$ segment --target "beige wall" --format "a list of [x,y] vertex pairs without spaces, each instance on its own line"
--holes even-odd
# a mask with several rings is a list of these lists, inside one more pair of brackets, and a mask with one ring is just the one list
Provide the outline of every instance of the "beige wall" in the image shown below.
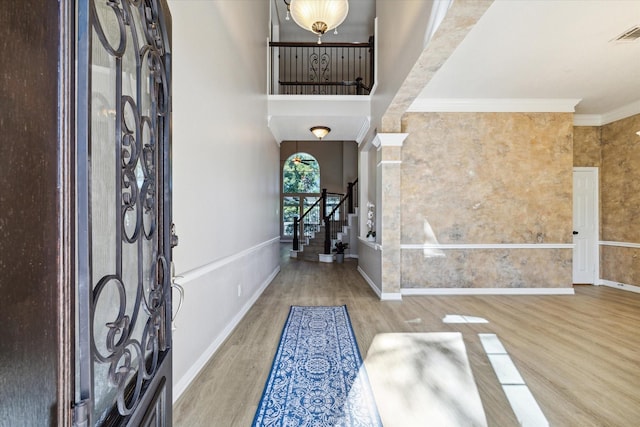
[[[176,319],[177,328],[173,334],[173,399],[177,399],[279,270],[279,149],[264,121],[267,116],[266,41],[269,31],[269,3],[261,0],[242,1],[232,0],[205,1],[169,0],[173,21],[173,197],[174,220],[181,243],[173,250],[177,280],[185,289],[184,303]],[[230,46],[242,46],[241,54]]]
[[[600,167],[600,240],[606,242],[600,246],[600,278],[606,281],[640,286],[640,249],[632,247],[624,247],[640,244],[640,173],[640,137],[636,133],[640,128],[640,114],[602,126],[574,127],[574,166]],[[614,242],[618,246],[614,246],[607,242]]]
[[[402,147],[402,244],[420,245],[427,244],[485,245],[522,244],[572,244],[572,217],[573,115],[565,113],[412,113],[404,115],[402,131],[410,134]],[[569,287],[572,283],[572,250],[568,248],[533,248],[517,249],[499,246],[494,248],[430,249],[402,249],[402,287]]]
[[600,140],[601,142],[601,127],[593,126],[581,126],[579,127],[574,127],[574,158],[573,163],[574,167],[601,167],[602,158]]
[[[602,127],[602,158],[600,198],[601,202],[601,240],[626,244],[640,244],[640,137],[634,133],[640,130],[640,114],[608,124]],[[635,285],[640,285],[640,249],[628,247],[619,247],[605,245],[601,247],[601,279]]]

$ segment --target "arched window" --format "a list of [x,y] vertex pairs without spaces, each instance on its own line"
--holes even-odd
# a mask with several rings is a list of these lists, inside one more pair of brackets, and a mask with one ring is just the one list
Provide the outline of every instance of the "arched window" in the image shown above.
[[320,193],[320,174],[318,162],[313,156],[307,153],[298,152],[294,154],[287,159],[283,167],[283,193]]
[[[282,236],[291,237],[293,233],[294,216],[300,218],[318,199],[320,195],[320,171],[318,162],[313,156],[307,153],[299,152],[290,156],[283,165],[282,196]],[[305,217],[302,223],[302,234],[313,234],[320,226],[320,210],[317,204],[313,211]]]

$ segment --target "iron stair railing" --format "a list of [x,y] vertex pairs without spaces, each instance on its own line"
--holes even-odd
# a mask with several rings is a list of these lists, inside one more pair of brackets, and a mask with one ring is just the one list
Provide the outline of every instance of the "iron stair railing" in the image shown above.
[[[347,206],[347,213],[354,213],[358,203],[358,179],[347,185],[347,194],[329,192],[323,188],[320,198],[304,212],[302,216],[298,217],[294,217],[293,236],[293,250],[298,251],[300,247],[299,236],[304,234],[304,230],[300,228],[305,224],[303,221],[320,203],[323,221],[325,228],[324,253],[331,254],[331,245],[332,239],[336,239],[338,231],[347,223],[347,216],[344,212],[344,209],[340,209],[341,206]],[[341,196],[339,203],[334,206],[331,212],[327,216],[327,200],[329,196]]]
[[326,190],[323,189],[323,196],[317,199],[316,202],[307,209],[300,218],[294,216],[293,235],[293,250],[299,251],[299,233],[304,235],[305,230],[300,230],[300,226],[304,224],[303,220],[320,202],[324,200]]
[[302,42],[270,42],[272,71],[271,94],[290,95],[369,95],[374,81],[374,40],[372,35],[367,42],[345,43],[326,42],[321,44]]
[[[357,197],[353,197],[357,194],[357,188],[358,178],[352,183],[348,183],[347,192],[337,205],[333,209],[329,214],[324,217],[325,232],[324,249],[324,254],[331,254],[331,244],[333,240],[337,239],[339,231],[348,223],[348,213],[355,213],[355,208],[357,204]],[[347,207],[347,212],[343,209],[340,208],[344,206]]]

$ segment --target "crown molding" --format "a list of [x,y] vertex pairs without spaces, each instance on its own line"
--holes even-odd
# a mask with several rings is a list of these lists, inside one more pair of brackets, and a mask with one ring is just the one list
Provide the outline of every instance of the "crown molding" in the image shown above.
[[268,114],[267,119],[267,126],[270,130],[274,138],[275,142],[279,148],[283,140],[280,132],[278,128],[277,127],[272,125],[272,120],[273,116]]
[[640,100],[600,115],[590,114],[578,114],[574,115],[574,126],[601,126],[639,114],[640,114]]
[[568,112],[573,113],[577,104],[582,100],[580,99],[481,99],[445,98],[418,98],[412,103],[407,112]]
[[363,122],[361,128],[358,133],[355,140],[358,145],[363,141],[370,127],[371,121],[371,116],[367,116],[365,120]]
[[390,147],[392,146],[401,147],[404,141],[409,134],[407,133],[377,133],[374,139],[373,144],[377,148],[386,146]]
[[605,123],[602,122],[604,116],[595,114],[574,114],[573,125],[576,126],[601,126]]

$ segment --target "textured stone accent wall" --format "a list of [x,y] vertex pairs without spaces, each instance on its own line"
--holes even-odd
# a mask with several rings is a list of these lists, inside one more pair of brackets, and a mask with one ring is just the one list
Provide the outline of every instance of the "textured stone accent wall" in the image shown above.
[[[601,200],[601,240],[626,244],[640,244],[640,137],[636,133],[640,128],[640,114],[611,123],[602,127],[602,161],[600,194]],[[607,280],[640,286],[640,249],[632,247],[605,246],[601,246],[601,278]]]
[[600,251],[601,257],[601,278],[609,281],[637,286],[640,286],[640,249],[636,248],[609,246],[602,246]]
[[453,249],[441,250],[428,249],[424,250],[402,250],[402,270],[403,288],[542,288],[571,286],[572,261],[572,250],[568,249]]
[[[459,245],[454,249],[402,249],[402,287],[568,287],[572,285],[572,248],[539,249],[535,247],[523,249],[510,248],[504,244],[572,244],[572,200],[573,132],[572,115],[565,113],[409,113],[403,117],[403,132],[410,133],[402,148],[402,227],[401,240],[403,245]],[[488,244],[498,245],[497,249],[481,247]]]
[[573,153],[574,157],[573,164],[574,167],[601,167],[601,127],[593,126],[581,126],[574,128],[574,138]]
[[381,160],[378,172],[381,176],[383,184],[381,189],[382,225],[382,236],[383,250],[381,259],[382,263],[382,293],[387,294],[399,294],[401,286],[401,257],[400,244],[401,216],[401,196],[398,192],[401,180],[401,147],[395,146],[384,146],[386,134],[378,134],[379,138],[383,139],[380,151]]

